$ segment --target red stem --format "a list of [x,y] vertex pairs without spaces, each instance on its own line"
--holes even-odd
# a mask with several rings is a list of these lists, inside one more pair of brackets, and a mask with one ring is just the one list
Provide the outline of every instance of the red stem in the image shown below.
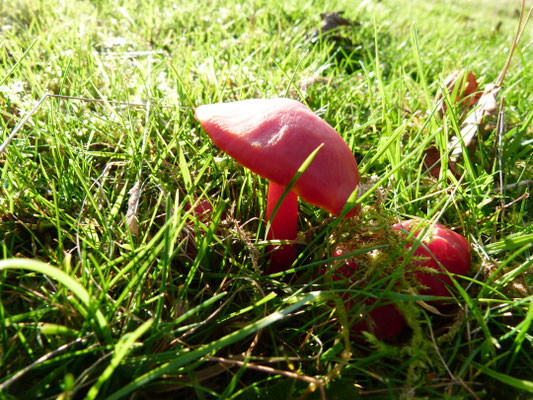
[[[267,237],[270,240],[295,240],[297,236],[298,202],[298,198],[296,194],[290,191],[284,199],[273,218]],[[270,264],[267,269],[267,273],[275,273],[288,269],[296,258],[296,246],[293,244],[282,245],[270,255]],[[285,188],[271,181],[270,180],[267,198],[267,205],[266,216],[268,222]],[[272,246],[269,250],[272,250],[276,247]]]

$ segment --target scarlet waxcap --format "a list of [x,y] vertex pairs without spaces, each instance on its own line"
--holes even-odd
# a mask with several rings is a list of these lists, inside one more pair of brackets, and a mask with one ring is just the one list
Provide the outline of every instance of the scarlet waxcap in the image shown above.
[[235,102],[203,105],[196,108],[195,117],[216,145],[242,165],[263,177],[286,187],[306,158],[319,146],[324,144],[311,163],[291,189],[307,202],[325,209],[333,214],[340,214],[349,197],[359,184],[359,174],[357,164],[351,150],[339,134],[328,124],[300,102],[284,98],[275,99],[254,99]]

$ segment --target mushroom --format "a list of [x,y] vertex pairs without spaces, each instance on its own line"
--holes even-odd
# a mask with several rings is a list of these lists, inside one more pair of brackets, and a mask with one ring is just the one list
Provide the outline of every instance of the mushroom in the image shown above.
[[[430,268],[436,271],[435,273],[419,270],[415,271],[415,276],[417,281],[424,286],[420,293],[438,296],[449,296],[450,292],[449,287],[453,288],[453,284],[451,278],[443,271],[458,275],[467,275],[471,263],[470,247],[468,241],[462,236],[439,223],[435,223],[422,243],[423,245],[418,246],[414,251],[412,265],[426,268]],[[392,225],[394,229],[401,232],[410,232],[416,229],[414,236],[416,239],[421,233],[422,229],[420,220],[413,219]],[[405,245],[411,247],[410,242]]]
[[[403,315],[394,304],[389,303],[375,306],[376,300],[372,298],[367,298],[362,302],[371,310],[361,320],[351,326],[351,331],[353,335],[359,336],[363,331],[372,332],[377,338],[389,340],[401,333],[404,327],[405,323]],[[351,284],[354,280],[354,276],[359,268],[355,260],[349,259],[342,262],[332,273],[332,279],[335,281],[341,281],[345,280]],[[355,306],[354,302],[349,293],[342,295],[347,311],[352,310]],[[334,252],[334,258],[343,257],[345,250],[339,246]]]
[[[282,194],[303,163],[317,148],[321,147],[308,167],[293,185],[274,215],[267,238],[271,240],[295,240],[297,235],[298,200],[297,196],[336,215],[341,213],[349,197],[359,185],[359,174],[357,164],[351,150],[339,134],[328,124],[300,102],[284,98],[274,99],[253,99],[229,103],[222,103],[198,106],[195,111],[195,117],[215,144],[242,165],[270,181],[267,198],[267,221],[271,216]],[[272,255],[268,272],[272,273],[282,271],[289,267],[296,257],[295,245],[285,245]],[[359,210],[355,207],[345,217],[353,216]]]

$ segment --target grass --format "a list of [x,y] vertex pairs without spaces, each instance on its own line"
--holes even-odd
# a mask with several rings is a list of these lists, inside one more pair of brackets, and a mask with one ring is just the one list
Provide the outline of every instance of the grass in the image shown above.
[[[4,142],[44,94],[101,100],[47,97],[17,133],[0,158],[0,393],[2,399],[62,398],[274,398],[320,398],[321,383],[328,398],[530,398],[533,388],[532,204],[530,195],[533,169],[531,27],[526,28],[498,98],[505,120],[500,130],[497,115],[488,119],[474,152],[467,152],[457,165],[458,177],[447,170],[448,141],[460,128],[461,106],[450,104],[443,118],[436,113],[434,100],[448,74],[463,67],[474,72],[481,87],[495,81],[507,58],[517,24],[520,2],[473,1],[253,2],[74,1],[70,2],[6,0],[0,5],[0,142]],[[266,182],[218,151],[194,119],[192,106],[208,103],[285,95],[305,102],[342,135],[357,157],[366,191],[361,198],[362,218],[342,224],[316,207],[301,202],[299,258],[293,266],[296,274],[266,276],[265,208]],[[472,266],[469,277],[457,278],[455,303],[438,316],[419,304],[432,298],[411,291],[402,271],[409,258],[386,226],[414,216],[441,222],[465,236],[472,245]],[[391,341],[381,341],[371,335],[350,338],[348,326],[368,313],[373,306],[394,302],[405,316],[408,327]],[[333,240],[347,242],[354,257],[367,260],[369,267],[354,277],[360,286],[335,281],[320,273],[324,265],[336,265]],[[336,10],[361,25],[341,26],[336,35],[312,40],[312,30],[319,26],[320,13]],[[422,166],[424,149],[436,143],[443,172],[435,178]],[[210,219],[201,218],[190,210],[204,199],[215,208]],[[349,297],[355,306],[346,309],[340,300]],[[377,261],[368,261],[372,251],[382,252]]]

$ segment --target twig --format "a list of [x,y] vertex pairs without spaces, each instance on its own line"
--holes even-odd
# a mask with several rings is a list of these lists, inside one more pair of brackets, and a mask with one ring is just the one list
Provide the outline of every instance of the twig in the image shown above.
[[[261,328],[256,333],[249,347],[243,354],[245,358],[250,356],[253,350],[258,343],[260,338],[263,331]],[[242,279],[250,282],[257,287],[263,298],[267,296],[260,284],[255,280],[248,277],[239,277],[237,278],[233,278],[226,283],[229,284],[233,280]],[[268,313],[268,307],[265,301],[263,309],[263,317],[266,317]]]
[[503,204],[497,207],[496,208],[494,212],[488,216],[476,221],[478,225],[487,221],[488,220],[492,219],[496,214],[505,209],[510,207],[518,202],[528,198],[530,194],[526,192],[519,197],[509,203]]
[[[532,185],[533,184],[533,180],[524,180],[522,181],[510,184],[505,185],[503,188],[504,191],[507,190],[513,189],[517,187],[524,186]],[[500,193],[500,191],[503,189],[500,187],[498,188],[497,188],[493,191]]]
[[67,343],[48,353],[42,356],[35,361],[18,372],[0,385],[0,393],[6,389],[13,383],[20,378],[25,374],[38,365],[56,356],[60,353],[76,344],[84,341],[88,336],[82,338],[78,338],[70,343]]
[[108,58],[125,59],[142,57],[147,56],[151,56],[154,54],[164,54],[164,51],[160,49],[155,51],[142,51],[120,52],[110,52],[112,51],[100,52],[94,51],[92,54],[96,56],[103,56],[104,58]]
[[434,336],[433,330],[431,324],[428,324],[430,334],[432,342],[435,348],[435,350],[439,358],[445,369],[453,381],[457,382],[467,391],[472,395],[475,400],[480,400],[480,399],[471,388],[467,385],[465,383],[462,379],[455,376],[451,371],[445,361],[440,352]]
[[184,334],[170,342],[169,345],[170,346],[177,342],[182,342],[184,338],[189,336],[202,326],[204,326],[211,321],[229,304],[233,301],[238,292],[236,291],[213,312],[206,318],[199,322],[191,324],[192,325],[182,327],[182,329],[186,329],[190,327]]
[[[99,103],[104,103],[108,104],[124,106],[129,107],[138,107],[142,108],[146,107],[146,102],[142,103],[134,103],[103,99],[83,97],[52,94],[48,94],[47,97],[51,97],[60,99],[65,100],[77,100],[86,102]],[[172,106],[156,105],[153,107],[162,108],[176,108]],[[181,106],[177,108],[184,109],[190,109],[190,107]]]
[[244,366],[247,368],[258,371],[276,375],[281,375],[288,378],[300,380],[306,382],[319,388],[322,400],[326,400],[325,390],[323,383],[320,379],[298,374],[293,372],[281,370],[267,366],[265,366],[249,363],[244,362],[239,360],[227,359],[219,357],[208,356],[206,359],[212,361],[230,365]]
[[[380,394],[387,394],[391,391],[402,391],[406,389],[403,387],[394,387],[392,388],[379,389],[369,390],[359,390],[358,392],[360,396],[364,396]],[[428,385],[424,385],[424,388],[430,388],[435,389],[443,387],[447,387],[452,384],[459,385],[461,384],[458,382],[449,382],[445,383],[440,383]],[[475,384],[480,385],[480,383],[476,382],[468,382],[473,385]]]

